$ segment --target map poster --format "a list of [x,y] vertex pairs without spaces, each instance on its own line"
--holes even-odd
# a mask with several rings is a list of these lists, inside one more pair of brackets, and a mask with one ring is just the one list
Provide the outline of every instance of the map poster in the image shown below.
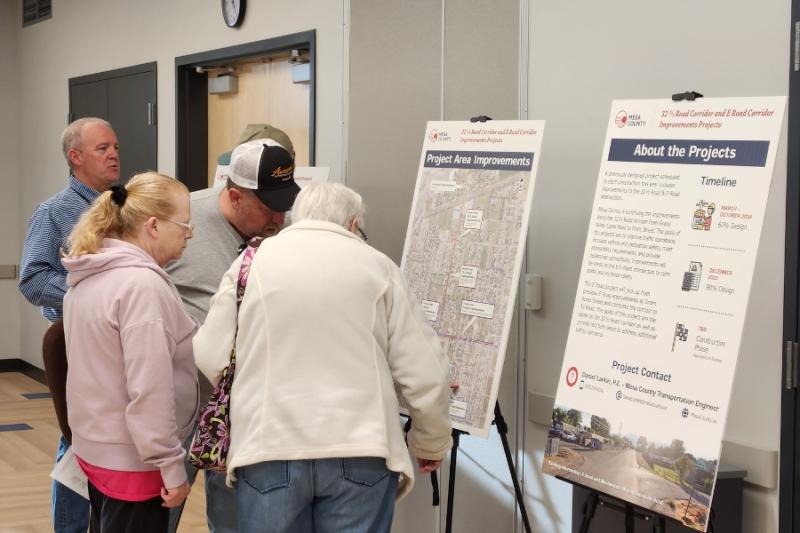
[[484,123],[456,122],[428,122],[402,261],[402,268],[413,293],[419,300],[450,359],[450,382],[458,385],[451,394],[450,415],[454,428],[476,435],[488,436],[508,341],[525,247],[532,197],[544,126],[543,121],[492,121]]
[[575,301],[542,470],[677,520],[694,529],[706,531],[717,474],[724,429],[786,100],[784,96],[759,98],[699,99],[694,101],[648,100],[614,101],[612,105]]

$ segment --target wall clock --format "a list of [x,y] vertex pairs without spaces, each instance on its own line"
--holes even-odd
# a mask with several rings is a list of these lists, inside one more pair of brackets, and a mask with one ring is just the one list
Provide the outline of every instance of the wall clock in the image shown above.
[[246,0],[221,0],[221,5],[223,18],[227,26],[232,27],[238,27],[243,22],[245,11]]

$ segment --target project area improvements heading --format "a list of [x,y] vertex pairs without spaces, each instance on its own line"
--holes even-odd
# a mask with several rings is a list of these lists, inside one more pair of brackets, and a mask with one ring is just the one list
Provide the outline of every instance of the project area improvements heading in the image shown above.
[[608,161],[719,165],[765,167],[770,141],[716,140],[711,141],[697,140],[637,139],[611,139]]
[[519,171],[531,171],[534,155],[530,152],[496,152],[474,151],[447,151],[443,150],[435,151],[425,151],[424,160],[424,167],[437,168],[498,170]]

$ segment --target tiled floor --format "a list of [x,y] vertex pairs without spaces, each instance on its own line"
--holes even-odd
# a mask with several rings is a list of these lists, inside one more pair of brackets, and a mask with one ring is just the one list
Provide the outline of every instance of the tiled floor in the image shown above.
[[[24,533],[53,532],[50,520],[50,483],[49,474],[52,469],[57,439],[60,434],[50,398],[44,385],[19,372],[0,373],[0,533]],[[203,485],[199,480],[194,486],[179,529],[179,533],[198,533],[207,531],[204,514],[205,500]],[[4,431],[2,426],[28,425],[30,429]],[[33,395],[30,400],[24,395]]]

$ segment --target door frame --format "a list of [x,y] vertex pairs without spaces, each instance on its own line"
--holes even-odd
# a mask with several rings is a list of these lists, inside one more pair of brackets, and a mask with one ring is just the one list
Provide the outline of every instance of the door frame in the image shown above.
[[297,49],[307,50],[310,64],[309,97],[309,165],[315,165],[316,83],[316,34],[315,29],[284,36],[182,56],[175,59],[176,99],[176,176],[192,190],[205,189],[208,185],[208,167],[207,163],[208,141],[208,102],[207,77],[205,73],[198,73],[196,68],[206,65],[267,55]]
[[798,335],[800,331],[800,315],[798,311],[799,295],[800,225],[800,150],[798,146],[800,140],[800,62],[800,51],[795,47],[800,41],[800,0],[792,0],[789,78],[787,169],[786,200],[784,290],[784,298],[781,397],[780,477],[779,488],[779,533],[791,533],[800,529],[800,472],[796,471],[800,463],[800,451],[799,440],[800,424],[798,404]]

